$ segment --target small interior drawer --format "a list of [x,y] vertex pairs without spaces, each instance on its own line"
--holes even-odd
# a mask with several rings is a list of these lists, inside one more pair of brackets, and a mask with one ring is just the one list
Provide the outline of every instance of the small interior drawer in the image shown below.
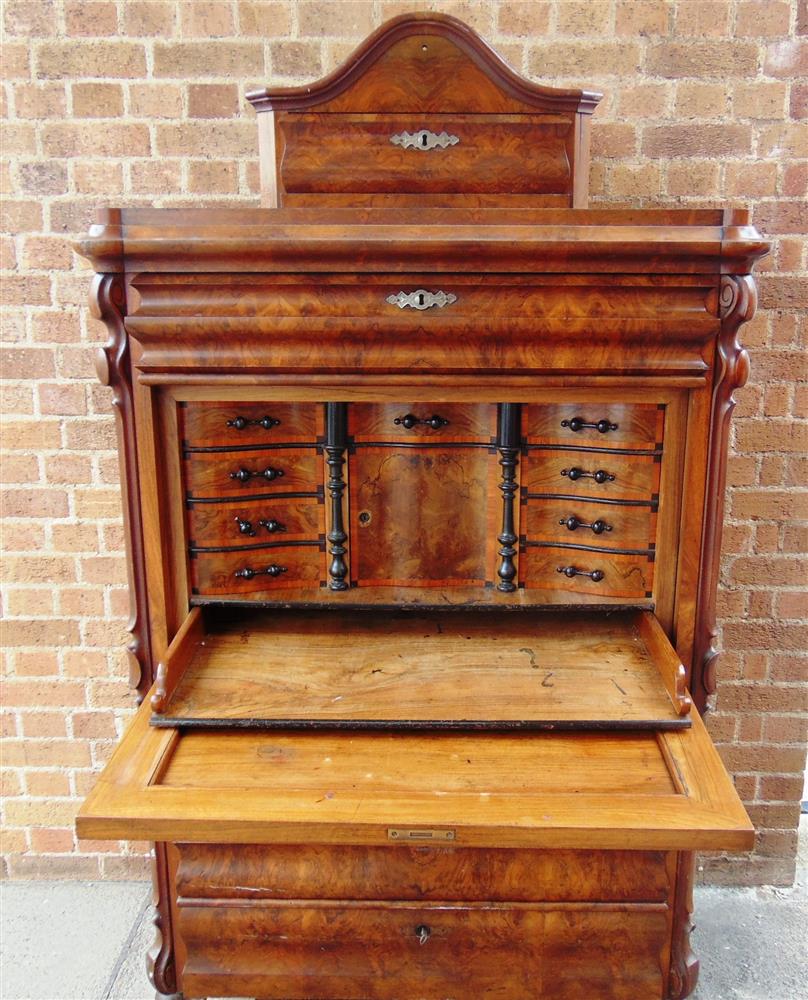
[[578,497],[570,499],[554,499],[528,500],[524,508],[525,540],[562,544],[576,544],[607,549],[649,550],[654,546],[657,520],[656,510],[649,505],[628,505],[618,503],[603,503],[591,498]]
[[348,409],[349,432],[357,443],[368,442],[462,442],[491,443],[496,434],[497,408],[495,404],[402,402],[391,404],[353,404]]
[[322,406],[315,403],[266,402],[238,401],[229,402],[189,401],[181,404],[181,434],[185,447],[246,447],[272,443],[315,442],[322,419]]
[[249,546],[271,541],[290,541],[315,538],[324,533],[324,505],[315,499],[287,499],[271,497],[266,499],[215,503],[188,503],[188,525],[189,545],[192,551],[198,547],[216,547]]
[[528,494],[572,495],[578,497],[606,498],[650,502],[659,492],[660,463],[652,456],[602,452],[547,449],[537,447],[530,450],[525,460]]
[[582,402],[530,404],[524,407],[524,432],[528,443],[566,445],[583,447],[658,450],[662,447],[664,423],[664,406],[655,404],[604,402]]
[[314,495],[322,484],[323,474],[322,458],[315,448],[258,448],[251,450],[230,452],[187,452],[184,464],[186,489],[189,498],[221,498],[236,499],[241,495],[253,497],[257,495],[266,496],[279,493],[304,492]]
[[311,542],[270,543],[260,548],[238,551],[211,553],[194,553],[189,560],[193,593],[206,596],[221,595],[255,594],[280,588],[315,587],[324,582],[325,574],[324,541]]
[[655,564],[652,556],[618,553],[584,547],[563,547],[526,544],[520,559],[525,586],[538,589],[563,590],[571,594],[587,594],[636,599],[652,597]]

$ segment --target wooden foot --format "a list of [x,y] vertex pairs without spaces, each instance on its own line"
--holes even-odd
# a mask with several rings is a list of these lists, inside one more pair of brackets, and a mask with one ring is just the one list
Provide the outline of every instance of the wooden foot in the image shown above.
[[692,917],[693,909],[693,889],[695,878],[695,854],[682,851],[679,855],[674,908],[674,924],[668,994],[669,1000],[684,1000],[694,991],[697,984],[699,971],[699,962],[690,945],[690,935],[693,929]]

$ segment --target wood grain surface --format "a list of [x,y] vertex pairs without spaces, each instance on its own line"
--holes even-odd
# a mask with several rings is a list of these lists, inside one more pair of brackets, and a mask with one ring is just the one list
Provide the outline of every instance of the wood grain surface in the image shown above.
[[641,635],[639,614],[592,615],[492,616],[399,614],[377,617],[355,612],[241,616],[232,623],[212,624],[189,664],[160,724],[188,724],[195,719],[223,727],[238,721],[261,725],[304,723],[406,726],[519,725],[671,726],[680,719],[662,678],[662,654],[651,655]]

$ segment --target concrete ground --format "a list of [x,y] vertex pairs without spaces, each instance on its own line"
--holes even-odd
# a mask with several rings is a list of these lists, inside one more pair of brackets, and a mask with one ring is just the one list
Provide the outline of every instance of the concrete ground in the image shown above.
[[[151,921],[150,887],[143,883],[9,882],[0,885],[0,1000],[154,1000],[145,971],[145,956],[155,937]],[[798,882],[793,889],[724,889],[704,887],[697,890],[694,948],[702,960],[700,982],[692,1000],[808,1000],[808,838],[803,836]]]

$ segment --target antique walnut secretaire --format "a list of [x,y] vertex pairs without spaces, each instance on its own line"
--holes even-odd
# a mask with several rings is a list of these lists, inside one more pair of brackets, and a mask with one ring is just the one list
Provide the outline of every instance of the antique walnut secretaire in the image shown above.
[[112,335],[98,366],[117,407],[130,547],[134,676],[144,703],[77,820],[82,836],[155,840],[158,939],[150,967],[160,994],[273,998],[586,998],[638,1000],[689,995],[698,971],[689,943],[694,851],[750,849],[753,830],[698,714],[714,686],[715,599],[729,416],[749,365],[736,334],[756,307],[751,268],[767,248],[741,211],[587,210],[588,128],[599,94],[539,87],[516,76],[468,28],[451,18],[422,14],[388,22],[336,74],[308,87],[249,94],[258,114],[265,209],[108,210],[79,247],[96,268],[93,303]]

